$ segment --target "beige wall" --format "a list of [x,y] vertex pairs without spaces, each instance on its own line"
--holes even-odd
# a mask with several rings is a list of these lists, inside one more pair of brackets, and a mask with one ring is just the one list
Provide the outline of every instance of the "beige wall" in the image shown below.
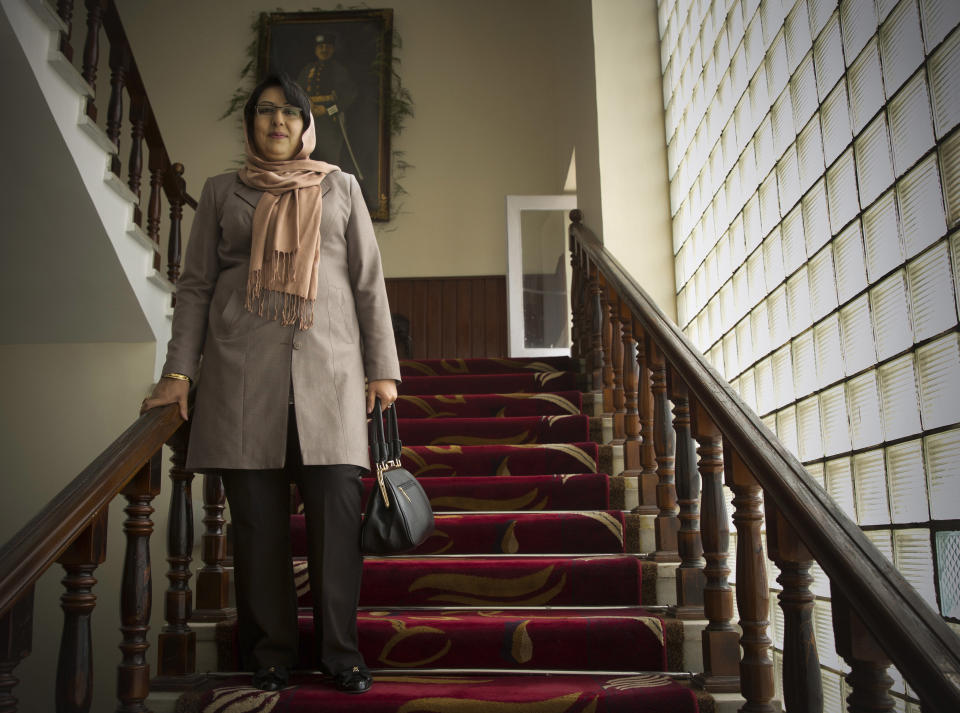
[[[5,542],[63,488],[136,418],[139,403],[151,385],[155,345],[144,343],[0,345],[0,372],[5,373],[4,404],[0,412],[0,452],[4,453],[6,478],[0,515],[0,542]],[[94,589],[100,603],[93,615],[96,672],[94,710],[115,709],[115,673],[119,658],[119,584],[124,550],[122,497],[110,505],[108,562],[95,572],[98,583]],[[15,671],[21,683],[14,692],[21,701],[21,713],[49,713],[53,708],[52,673],[55,669],[62,622],[59,606],[63,569],[55,564],[41,579],[36,588],[32,655]],[[155,592],[162,595],[165,567],[166,500],[168,488],[155,504],[153,550]],[[162,599],[155,601],[151,642],[162,624]],[[153,644],[149,656],[155,662]]]
[[[397,0],[390,4],[403,45],[399,68],[415,102],[415,116],[394,143],[412,165],[402,183],[408,194],[399,201],[400,214],[379,234],[387,277],[505,274],[505,196],[509,194],[545,194],[561,192],[575,137],[590,133],[570,124],[571,104],[592,99],[578,89],[592,65],[588,44],[573,36],[588,35],[589,9],[587,0],[488,0]],[[174,0],[158,4],[120,0],[118,5],[171,157],[186,164],[189,189],[197,196],[202,178],[230,169],[242,150],[235,120],[218,121],[246,63],[245,48],[252,38],[250,25],[255,13],[269,8],[250,0]],[[288,11],[336,7],[331,1],[283,8]],[[578,154],[586,166],[591,151],[578,147]],[[579,73],[573,83],[562,73],[573,68]],[[573,45],[581,56],[570,56]]]
[[669,318],[676,320],[676,311],[667,166],[656,0],[592,0],[593,22],[602,224],[598,227],[592,224],[590,215],[585,212],[585,223],[599,233],[607,248],[653,298]]

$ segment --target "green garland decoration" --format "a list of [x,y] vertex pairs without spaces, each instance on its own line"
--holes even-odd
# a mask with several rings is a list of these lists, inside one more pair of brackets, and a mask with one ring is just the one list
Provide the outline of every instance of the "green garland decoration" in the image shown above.
[[[389,129],[392,137],[400,136],[408,119],[414,117],[414,102],[410,92],[404,85],[398,70],[400,63],[399,52],[402,48],[402,38],[394,27],[392,31],[392,63],[389,69],[391,74]],[[220,120],[226,119],[235,114],[242,131],[242,108],[254,86],[258,56],[258,43],[269,13],[261,12],[256,15],[250,27],[253,38],[246,48],[247,61],[240,74],[241,86],[235,89]],[[402,203],[397,203],[396,198],[408,194],[401,182],[407,171],[415,166],[406,161],[406,151],[392,149],[391,154],[391,208],[388,224],[401,212]],[[332,11],[364,10],[371,9],[367,4],[347,6],[338,4]],[[330,12],[328,8],[313,7],[313,12]],[[282,13],[288,11],[278,7],[273,12]],[[377,62],[386,62],[386,57],[380,57]],[[244,163],[241,158],[238,163]]]

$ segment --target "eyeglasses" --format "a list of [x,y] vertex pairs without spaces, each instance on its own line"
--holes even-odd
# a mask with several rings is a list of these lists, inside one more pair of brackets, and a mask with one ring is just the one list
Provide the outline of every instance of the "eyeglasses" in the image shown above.
[[303,114],[301,107],[287,105],[283,106],[278,106],[267,103],[255,105],[256,114],[260,116],[273,116],[279,109],[284,119],[301,119]]

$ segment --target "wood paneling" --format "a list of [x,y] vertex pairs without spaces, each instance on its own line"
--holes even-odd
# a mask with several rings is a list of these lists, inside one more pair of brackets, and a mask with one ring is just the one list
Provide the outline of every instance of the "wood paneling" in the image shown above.
[[396,278],[385,279],[392,313],[409,318],[412,346],[411,358],[492,357],[507,357],[507,343],[506,283],[504,276],[472,276],[468,277]]

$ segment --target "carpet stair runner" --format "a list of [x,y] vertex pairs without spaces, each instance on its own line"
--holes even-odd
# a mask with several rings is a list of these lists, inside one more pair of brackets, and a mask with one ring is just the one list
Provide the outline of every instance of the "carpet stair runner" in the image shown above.
[[[357,713],[633,713],[639,711],[698,713],[695,692],[661,673],[679,658],[682,631],[641,607],[649,564],[633,552],[635,517],[623,512],[622,481],[598,471],[600,448],[591,438],[572,361],[565,357],[542,359],[451,359],[401,362],[404,379],[398,404],[404,466],[421,479],[436,514],[436,532],[414,552],[397,557],[369,557],[365,560],[358,621],[362,654],[376,675],[373,690],[359,697],[337,693],[328,679],[314,672],[312,606],[305,556],[305,524],[294,496],[291,532],[300,610],[300,668],[285,691],[269,694],[249,687],[249,675],[219,676],[206,689],[183,695],[177,711],[203,713],[349,711]],[[219,670],[238,670],[235,620],[217,626]],[[364,478],[367,498],[374,479]]]

